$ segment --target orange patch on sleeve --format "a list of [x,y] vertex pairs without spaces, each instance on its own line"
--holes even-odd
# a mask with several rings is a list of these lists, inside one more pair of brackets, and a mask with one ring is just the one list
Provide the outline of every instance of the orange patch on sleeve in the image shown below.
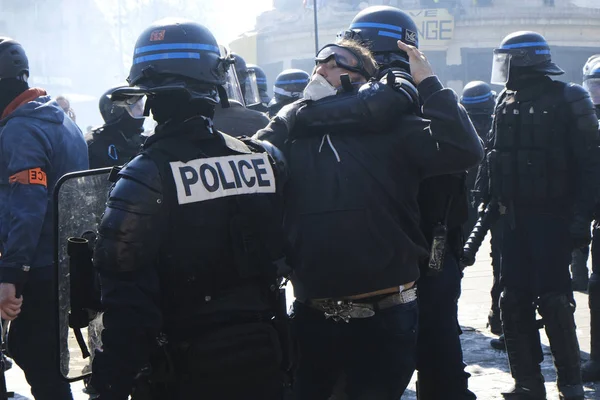
[[39,168],[32,168],[34,169],[29,169],[18,172],[10,177],[9,180],[10,183],[31,184],[44,185],[42,186],[47,187],[47,178],[46,173]]

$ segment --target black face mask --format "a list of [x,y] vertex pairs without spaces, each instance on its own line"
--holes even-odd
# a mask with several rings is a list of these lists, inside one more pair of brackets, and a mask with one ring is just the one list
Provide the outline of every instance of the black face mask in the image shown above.
[[203,100],[198,100],[190,101],[189,94],[184,92],[174,92],[170,93],[147,97],[146,108],[151,109],[154,120],[159,124],[163,124],[168,121],[175,122],[182,122],[195,116],[204,116],[212,119],[214,115],[214,106]]
[[26,91],[29,87],[27,82],[13,78],[5,78],[0,80],[0,115],[2,115],[7,106],[17,97],[22,93]]
[[125,137],[129,138],[142,133],[143,131],[144,118],[138,119],[133,118],[127,114],[122,117],[117,123],[118,129],[122,132]]
[[492,115],[469,115],[470,118],[479,136],[485,141],[491,128],[492,122]]

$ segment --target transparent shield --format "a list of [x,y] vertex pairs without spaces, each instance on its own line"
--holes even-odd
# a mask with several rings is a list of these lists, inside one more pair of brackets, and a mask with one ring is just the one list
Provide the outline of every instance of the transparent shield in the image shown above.
[[510,54],[506,53],[494,53],[493,63],[492,67],[491,82],[492,84],[505,85],[508,81],[509,76],[510,60]]
[[92,292],[97,293],[97,281],[92,267],[91,252],[94,243],[98,225],[104,212],[109,191],[112,184],[108,179],[111,168],[93,170],[72,173],[61,177],[54,190],[55,209],[55,253],[57,301],[57,311],[59,335],[59,366],[62,376],[70,382],[81,379],[91,372],[91,362],[95,349],[101,348],[100,333],[102,328],[101,313],[97,312],[99,308],[99,295],[96,297]]
[[260,93],[258,87],[255,71],[249,69],[248,76],[245,83],[245,96],[244,100],[247,107],[257,104],[261,102],[261,98]]

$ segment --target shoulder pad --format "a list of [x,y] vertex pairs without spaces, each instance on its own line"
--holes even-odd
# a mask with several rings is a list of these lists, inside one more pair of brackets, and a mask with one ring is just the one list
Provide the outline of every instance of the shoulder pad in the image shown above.
[[244,142],[225,133],[218,132],[225,144],[229,149],[234,151],[238,153],[247,154],[251,153],[250,149]]
[[[581,86],[577,84],[573,83],[564,84],[563,82],[559,82],[564,85],[564,93],[566,101],[570,103],[573,103],[584,98],[589,98],[589,93]],[[554,81],[557,82],[559,81]]]
[[285,157],[283,153],[280,149],[269,142],[256,139],[247,139],[252,142],[252,145],[260,148],[259,152],[262,152],[266,151],[269,155],[275,168],[277,173],[277,177],[278,187],[280,187],[287,181],[288,177],[287,162]]
[[126,177],[139,182],[140,183],[155,191],[161,192],[162,185],[159,168],[153,160],[148,156],[144,154],[140,154],[128,163],[124,167],[119,173],[119,177]]

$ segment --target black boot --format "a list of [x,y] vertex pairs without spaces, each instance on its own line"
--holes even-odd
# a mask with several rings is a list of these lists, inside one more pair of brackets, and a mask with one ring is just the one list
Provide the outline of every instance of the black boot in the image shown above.
[[585,382],[589,382],[600,381],[600,274],[594,273],[590,276],[588,293],[589,291],[590,324],[591,345],[590,360],[583,364],[582,369],[582,380]]
[[543,359],[538,329],[535,317],[535,307],[533,303],[522,298],[518,295],[505,290],[502,294],[500,302],[502,317],[502,322],[511,375],[515,381],[514,385],[509,391],[501,393],[505,399],[516,400],[546,400],[546,394],[544,383],[544,378],[541,372],[540,364]]
[[502,351],[506,351],[506,346],[504,333],[497,338],[493,339],[490,340],[490,346],[496,350]]
[[497,335],[501,335],[502,333],[502,326],[500,318],[500,311],[498,307],[495,308],[493,307],[488,315],[488,322],[487,326],[493,334]]
[[539,299],[539,312],[543,319],[547,335],[549,339],[557,375],[557,382],[560,399],[569,400],[584,400],[584,393],[581,376],[580,351],[576,331],[574,316],[575,306],[570,298],[565,294],[548,294]]
[[572,290],[576,291],[580,291],[584,292],[588,289],[589,273],[587,266],[588,255],[589,253],[589,247],[579,248],[573,250],[572,253],[571,272],[572,276]]

